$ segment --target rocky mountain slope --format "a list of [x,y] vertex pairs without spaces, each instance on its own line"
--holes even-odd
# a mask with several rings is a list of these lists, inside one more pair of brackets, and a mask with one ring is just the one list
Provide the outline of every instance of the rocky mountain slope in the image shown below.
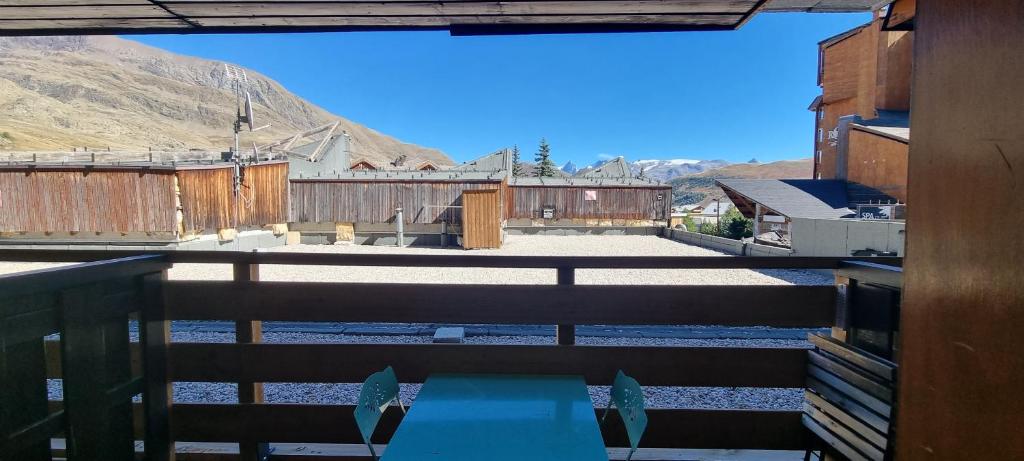
[[[75,37],[0,38],[0,151],[69,150],[73,147],[110,148],[116,150],[182,150],[191,148],[218,151],[225,150],[231,143],[236,98],[221,62],[179,55],[116,37]],[[242,146],[272,141],[336,120],[342,121],[339,128],[348,132],[352,139],[352,156],[386,163],[401,155],[428,160],[440,165],[452,165],[452,160],[438,150],[405,143],[359,124],[332,114],[293,94],[273,80],[254,71],[246,70],[258,125],[271,124],[268,129],[242,135]]]
[[813,168],[812,159],[805,159],[767,163],[753,163],[733,164],[705,171],[698,174],[673,179],[669,182],[673,188],[674,205],[695,204],[710,196],[721,195],[721,189],[713,184],[716,179],[734,178],[757,179],[806,179],[811,178]]
[[645,177],[664,182],[679,177],[697,174],[713,169],[729,165],[729,162],[722,160],[701,160],[679,159],[669,159],[667,160],[642,160],[631,162],[630,165],[632,172],[636,175],[643,171]]

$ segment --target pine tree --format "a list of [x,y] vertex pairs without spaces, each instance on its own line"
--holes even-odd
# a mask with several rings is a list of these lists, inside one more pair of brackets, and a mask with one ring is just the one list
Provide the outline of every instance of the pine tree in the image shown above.
[[545,138],[541,138],[539,146],[539,149],[535,157],[536,164],[536,176],[541,177],[551,177],[555,176],[555,171],[556,167],[550,156],[550,147],[547,143]]
[[523,176],[523,171],[522,164],[520,158],[520,153],[517,145],[514,145],[512,149],[512,177],[519,177]]

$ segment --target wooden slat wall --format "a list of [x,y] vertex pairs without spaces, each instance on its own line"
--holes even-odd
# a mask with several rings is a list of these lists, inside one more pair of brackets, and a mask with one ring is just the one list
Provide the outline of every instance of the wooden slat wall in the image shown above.
[[137,169],[92,171],[80,169],[56,171],[6,168],[0,172],[0,232],[173,232],[175,228],[175,202],[172,171],[164,170],[145,171]]
[[502,241],[501,214],[500,205],[500,189],[492,190],[468,190],[463,192],[463,207],[462,222],[464,241],[462,246],[466,249],[500,248]]
[[910,147],[908,200],[914,204],[907,220],[906,266],[900,324],[901,366],[896,444],[898,460],[941,459],[1019,459],[1024,453],[1024,400],[1019,396],[1024,384],[1024,356],[1018,347],[1024,327],[1024,284],[1021,280],[1024,241],[1015,234],[1024,227],[1024,103],[1024,1],[931,0],[917,2],[915,26],[915,56],[911,119],[914,132]]
[[438,182],[410,181],[343,181],[291,180],[291,209],[290,222],[342,222],[383,223],[393,221],[396,207],[403,208],[404,222],[409,223],[435,223],[444,220],[450,223],[461,223],[461,212],[457,209],[423,208],[428,205],[437,206],[461,206],[463,190],[499,189],[500,180],[475,182],[467,181]]
[[276,162],[249,165],[245,167],[244,173],[243,194],[244,198],[239,207],[239,221],[241,225],[253,225],[258,226],[287,222],[289,193],[288,180],[288,162]]
[[257,226],[287,222],[287,177],[288,171],[286,162],[269,163],[245,166],[245,179],[240,198],[236,198],[233,192],[233,166],[228,165],[205,168],[180,169],[177,173],[185,231],[190,232],[214,231],[218,229],[239,226]]
[[[508,194],[506,202],[506,218],[540,218],[543,206],[554,206],[556,219],[616,219],[657,220],[666,219],[670,216],[672,196],[670,187],[659,188],[655,187],[600,187],[516,186],[508,186]],[[586,190],[593,190],[597,192],[597,201],[583,200]],[[662,199],[658,201],[657,196],[661,195]]]
[[214,231],[218,229],[234,227],[233,217],[234,203],[232,190],[233,186],[233,167],[228,166],[217,168],[183,170],[176,173],[178,180],[185,232]]

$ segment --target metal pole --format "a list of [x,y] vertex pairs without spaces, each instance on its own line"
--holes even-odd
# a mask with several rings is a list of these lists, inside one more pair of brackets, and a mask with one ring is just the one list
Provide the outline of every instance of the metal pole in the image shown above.
[[716,225],[717,231],[719,235],[722,235],[722,230],[720,226],[720,198],[719,198],[715,200],[716,202]]
[[447,227],[447,221],[442,219],[441,226],[441,247],[446,249],[447,245],[448,232]]
[[402,208],[396,208],[396,240],[397,238],[396,247],[404,247],[404,231],[403,212]]

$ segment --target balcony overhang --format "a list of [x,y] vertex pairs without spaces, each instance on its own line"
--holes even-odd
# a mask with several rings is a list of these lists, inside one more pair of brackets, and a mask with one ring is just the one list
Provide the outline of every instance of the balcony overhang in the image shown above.
[[309,32],[375,30],[447,30],[454,35],[616,32],[641,32],[737,29],[758,12],[785,11],[823,12],[869,11],[887,4],[888,0],[622,0],[421,1],[389,0],[375,2],[346,0],[11,0],[0,7],[0,35],[158,34]]

